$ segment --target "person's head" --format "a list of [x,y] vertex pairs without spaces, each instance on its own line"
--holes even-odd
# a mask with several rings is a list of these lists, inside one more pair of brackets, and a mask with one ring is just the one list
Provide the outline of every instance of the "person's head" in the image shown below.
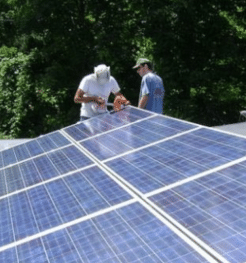
[[149,72],[151,72],[153,69],[152,64],[148,59],[144,58],[139,58],[137,61],[136,65],[132,68],[135,69],[136,69],[138,74],[142,77]]
[[97,81],[100,85],[103,85],[107,83],[110,79],[110,67],[105,66],[107,65],[101,64],[96,67],[94,67],[94,73],[96,77]]

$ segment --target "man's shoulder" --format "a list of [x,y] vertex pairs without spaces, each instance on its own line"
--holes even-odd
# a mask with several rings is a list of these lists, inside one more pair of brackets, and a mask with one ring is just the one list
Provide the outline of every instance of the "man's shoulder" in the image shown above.
[[116,82],[116,79],[112,76],[110,76],[109,82]]
[[90,81],[95,81],[96,79],[96,78],[95,74],[91,73],[92,74],[89,74],[83,77],[85,78],[82,78],[89,81],[92,80]]

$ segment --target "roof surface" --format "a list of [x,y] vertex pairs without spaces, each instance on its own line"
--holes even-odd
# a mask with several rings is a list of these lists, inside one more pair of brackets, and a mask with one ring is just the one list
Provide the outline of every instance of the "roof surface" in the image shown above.
[[241,122],[243,123],[239,123],[226,125],[214,127],[214,128],[224,131],[230,132],[232,133],[246,136],[246,122]]
[[14,139],[12,140],[0,140],[0,150],[6,149],[22,143],[29,141],[31,139]]

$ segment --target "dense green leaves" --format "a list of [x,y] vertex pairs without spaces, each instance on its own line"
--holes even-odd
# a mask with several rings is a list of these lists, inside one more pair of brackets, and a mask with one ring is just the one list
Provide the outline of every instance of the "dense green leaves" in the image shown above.
[[246,107],[246,96],[243,88],[246,82],[245,65],[246,24],[245,19],[245,3],[241,0],[228,1],[218,0],[168,0],[136,1],[124,0],[54,0],[49,2],[40,0],[2,0],[0,6],[0,133],[18,137],[32,137],[77,122],[79,114],[79,106],[73,102],[73,97],[82,77],[92,72],[94,66],[100,63],[110,64],[112,74],[118,81],[124,93],[133,105],[137,105],[139,89],[141,79],[132,68],[137,57],[146,56],[154,61],[156,71],[163,77],[166,90],[165,101],[165,114],[207,125],[218,125],[238,121],[239,111]]

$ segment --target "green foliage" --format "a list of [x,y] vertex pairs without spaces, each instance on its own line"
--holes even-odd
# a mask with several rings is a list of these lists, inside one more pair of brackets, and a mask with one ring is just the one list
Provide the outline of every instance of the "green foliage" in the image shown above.
[[165,98],[165,114],[207,125],[217,125],[235,122],[238,118],[239,111],[245,108],[246,102],[244,87],[246,82],[245,65],[245,45],[246,40],[245,9],[241,0],[230,1],[216,0],[201,1],[161,0],[142,1],[116,0],[92,0],[88,1],[54,0],[49,2],[40,0],[2,0],[0,4],[0,115],[0,132],[16,137],[33,137],[72,124],[78,120],[80,105],[74,103],[73,98],[80,81],[83,76],[92,72],[94,66],[100,63],[111,65],[112,75],[117,79],[124,94],[133,104],[137,105],[141,79],[132,68],[138,57],[147,57],[153,61],[158,74],[163,77],[166,91]]
[[33,49],[28,56],[16,50],[18,49],[2,47],[0,50],[0,57],[2,58],[0,62],[0,113],[1,117],[0,122],[1,131],[13,137],[32,137],[43,132],[46,132],[60,126],[61,121],[57,120],[55,124],[51,116],[59,116],[60,103],[63,99],[65,90],[61,90],[55,94],[54,93],[49,86],[51,81],[43,76],[38,78],[35,78],[34,68],[37,61],[37,51]]

